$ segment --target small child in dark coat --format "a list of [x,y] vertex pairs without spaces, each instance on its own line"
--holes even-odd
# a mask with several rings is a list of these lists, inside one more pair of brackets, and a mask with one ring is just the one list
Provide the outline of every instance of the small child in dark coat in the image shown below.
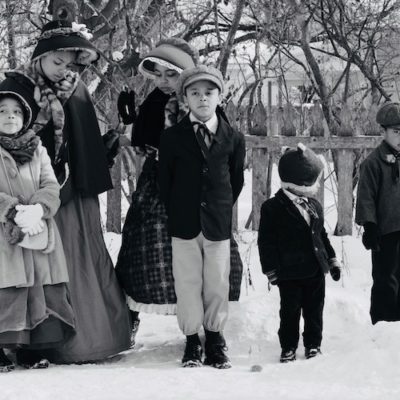
[[301,313],[303,313],[304,325],[303,338],[306,358],[312,358],[319,354],[322,337],[323,311],[325,292],[325,273],[330,272],[332,277],[336,281],[340,279],[340,265],[336,258],[334,249],[331,245],[324,227],[323,208],[316,199],[309,197],[315,195],[319,186],[319,179],[324,165],[315,153],[300,143],[296,149],[288,149],[281,157],[278,168],[282,188],[271,198],[262,204],[258,241],[259,252],[262,270],[272,285],[278,285],[281,299],[279,338],[282,350],[280,362],[295,361],[299,337],[299,326]]
[[400,321],[400,255],[399,251],[400,245],[400,184],[399,173],[400,151],[400,104],[390,102],[384,104],[378,111],[376,120],[384,129],[382,142],[361,164],[357,196],[355,222],[365,228],[362,240],[365,247],[372,250],[372,270],[373,284],[371,292],[371,301],[370,314],[373,325],[379,321]]

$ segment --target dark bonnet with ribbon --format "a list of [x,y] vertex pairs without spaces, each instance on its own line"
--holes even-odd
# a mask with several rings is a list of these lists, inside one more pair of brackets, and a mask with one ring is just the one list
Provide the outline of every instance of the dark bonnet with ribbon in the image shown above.
[[18,133],[11,135],[2,134],[0,125],[0,146],[10,153],[18,165],[22,165],[31,160],[36,149],[39,143],[39,139],[33,130],[28,128],[31,126],[32,120],[36,117],[38,109],[36,104],[33,98],[25,88],[18,85],[13,85],[12,82],[7,79],[0,84],[0,102],[6,98],[12,98],[18,101],[23,111],[23,127]]

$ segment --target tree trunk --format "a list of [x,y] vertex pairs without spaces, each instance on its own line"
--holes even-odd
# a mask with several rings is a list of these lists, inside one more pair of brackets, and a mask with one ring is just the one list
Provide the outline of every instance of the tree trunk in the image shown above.
[[245,4],[245,0],[237,0],[237,4],[234,17],[226,40],[223,47],[221,48],[219,56],[216,63],[217,66],[220,70],[224,78],[226,74],[227,70],[228,62],[233,46],[235,37],[243,11]]
[[16,60],[15,38],[15,34],[14,27],[12,19],[13,15],[13,7],[10,0],[6,0],[6,11],[7,29],[7,33],[8,55],[7,57],[10,70],[11,69],[15,69],[17,65]]

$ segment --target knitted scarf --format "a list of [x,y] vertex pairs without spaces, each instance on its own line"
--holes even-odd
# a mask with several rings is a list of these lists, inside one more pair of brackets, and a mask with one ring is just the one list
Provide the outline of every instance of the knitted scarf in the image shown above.
[[34,153],[40,141],[39,137],[35,133],[32,129],[28,129],[24,133],[15,135],[8,135],[0,134],[0,146],[10,153],[18,165],[22,165],[26,163],[31,161]]
[[55,160],[58,160],[59,151],[63,142],[63,130],[65,119],[63,105],[73,93],[79,81],[79,73],[68,71],[64,79],[56,83],[51,82],[42,75],[43,74],[40,63],[40,59],[38,59],[14,71],[26,76],[35,84],[34,95],[35,100],[40,108],[39,113],[32,127],[35,132],[40,131],[49,121],[53,120],[55,151]]

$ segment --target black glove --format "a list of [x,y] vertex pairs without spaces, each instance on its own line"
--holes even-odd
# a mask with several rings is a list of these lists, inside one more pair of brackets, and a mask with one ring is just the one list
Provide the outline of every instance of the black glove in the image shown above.
[[329,261],[330,270],[329,271],[331,276],[334,281],[339,281],[341,276],[341,266],[339,261],[335,258],[331,258]]
[[120,148],[119,139],[120,134],[119,134],[117,130],[113,129],[109,129],[102,137],[104,146],[106,150],[106,155],[109,169],[113,166],[115,157],[117,156],[119,148]]
[[136,118],[135,105],[135,95],[134,91],[127,91],[123,90],[120,94],[117,101],[117,105],[118,111],[123,123],[126,125],[132,124]]
[[379,251],[378,229],[377,225],[374,223],[369,222],[364,225],[364,232],[362,238],[362,242],[364,246],[367,250]]

